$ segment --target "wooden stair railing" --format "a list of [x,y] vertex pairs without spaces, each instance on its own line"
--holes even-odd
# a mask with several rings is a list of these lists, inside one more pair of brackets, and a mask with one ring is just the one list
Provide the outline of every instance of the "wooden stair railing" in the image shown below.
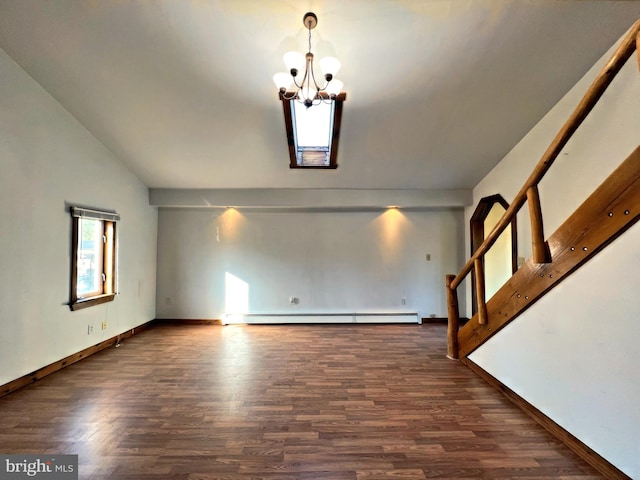
[[[528,202],[531,222],[533,262],[544,265],[552,261],[548,244],[544,239],[543,220],[538,189],[538,185],[564,147],[604,93],[615,77],[634,52],[638,51],[638,64],[640,69],[640,19],[633,25],[612,56],[598,75],[574,111],[553,140],[508,208],[489,234],[456,276],[446,275],[446,282],[448,309],[448,340],[447,357],[458,360],[461,352],[459,345],[459,321],[457,288],[473,268],[475,270],[477,294],[477,313],[471,320],[477,319],[478,324],[489,329],[488,322],[489,315],[484,294],[484,281],[483,262],[484,256],[505,229],[509,225],[526,202]],[[464,356],[471,352],[463,348]]]
[[482,325],[474,315],[457,333],[459,358],[463,358],[467,356],[539,299],[548,291],[575,271],[636,222],[640,217],[640,145],[585,201],[548,239],[547,243],[553,262],[537,263],[533,257],[523,264],[486,304],[488,323]]

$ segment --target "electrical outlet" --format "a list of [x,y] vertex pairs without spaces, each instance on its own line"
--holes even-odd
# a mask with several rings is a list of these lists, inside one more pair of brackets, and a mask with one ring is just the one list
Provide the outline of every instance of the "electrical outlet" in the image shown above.
[[425,256],[426,260],[427,261],[431,261],[431,254],[427,253]]
[[87,330],[88,335],[91,335],[93,332],[93,325],[89,324]]
[[107,321],[103,321],[101,325],[102,329],[102,330],[106,330],[107,328]]

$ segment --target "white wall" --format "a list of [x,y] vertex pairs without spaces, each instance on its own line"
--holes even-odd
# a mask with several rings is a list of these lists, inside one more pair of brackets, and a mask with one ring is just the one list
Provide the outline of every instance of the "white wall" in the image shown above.
[[[99,142],[0,49],[0,196],[0,385],[155,318],[155,268],[157,213],[148,203],[148,189]],[[69,309],[71,222],[69,204],[100,208],[115,209],[123,220],[118,224],[119,258],[119,296],[112,302],[74,312]],[[87,333],[89,324],[95,328],[92,336]],[[107,330],[101,330],[102,321],[107,321]]]
[[[640,281],[640,227],[636,225],[482,347],[471,355],[471,359],[633,478],[640,478],[640,411],[637,406],[640,395],[640,370],[634,367],[640,326],[640,298],[636,292]],[[578,132],[566,147],[540,187],[545,232],[548,237],[583,201],[640,143],[640,78],[637,61],[633,56]],[[474,203],[484,196],[500,193],[510,201],[579,101],[612,51],[610,51],[502,161],[474,190]],[[528,218],[524,214],[518,224],[520,255],[529,256]]]
[[[248,285],[248,313],[406,312],[417,311],[422,316],[446,317],[445,275],[460,268],[462,256],[463,210],[402,211],[275,211],[200,209],[160,209],[158,224],[158,261],[157,312],[159,318],[222,318],[225,313],[225,277],[228,272]],[[291,296],[300,298],[298,306],[288,303]],[[426,253],[431,254],[431,261],[426,261]]]

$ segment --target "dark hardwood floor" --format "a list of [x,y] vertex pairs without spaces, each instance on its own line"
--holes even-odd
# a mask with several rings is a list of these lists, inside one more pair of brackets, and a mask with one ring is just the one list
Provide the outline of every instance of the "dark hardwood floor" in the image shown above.
[[595,471],[466,367],[446,358],[446,325],[433,325],[157,326],[129,339],[118,348],[110,348],[0,399],[0,453],[78,453],[80,479],[292,479],[368,480],[445,478],[520,479],[600,479]]

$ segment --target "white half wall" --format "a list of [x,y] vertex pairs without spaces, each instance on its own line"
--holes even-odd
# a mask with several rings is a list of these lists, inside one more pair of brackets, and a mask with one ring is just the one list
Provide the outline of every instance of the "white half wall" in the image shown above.
[[[640,297],[638,293],[640,262],[640,226],[636,225],[470,356],[472,360],[570,432],[632,478],[640,478],[640,444],[637,439],[640,428],[640,373],[636,367],[637,339],[640,332]],[[640,75],[636,57],[632,57],[582,126],[563,151],[540,186],[545,232],[547,238],[640,143]],[[499,164],[473,191],[474,203],[484,196],[500,193],[510,202],[604,64],[613,52],[613,48],[586,75]],[[527,214],[518,217],[519,252],[521,256],[529,257],[531,250]],[[465,213],[469,218],[472,208]]]
[[640,223],[636,225],[540,300],[470,357],[475,362],[612,463],[633,478],[640,478],[640,443],[637,438],[640,427],[640,370],[636,367],[637,341],[640,335],[640,269],[628,265],[640,265]]
[[445,275],[461,267],[463,226],[461,209],[417,212],[394,209],[378,211],[244,211],[240,209],[160,209],[158,224],[158,261],[157,312],[159,318],[223,318],[225,314],[378,313],[418,312],[420,316],[446,317]]
[[[94,137],[8,57],[4,51],[0,52],[0,266],[0,386],[13,380],[155,318],[155,274],[157,211],[148,205],[148,189]],[[73,204],[115,210],[122,216],[118,226],[119,270],[119,294],[113,302],[73,312],[69,309],[71,257],[71,219],[68,206]],[[93,325],[93,334],[88,334],[88,325]],[[105,320],[108,328],[100,329]]]

